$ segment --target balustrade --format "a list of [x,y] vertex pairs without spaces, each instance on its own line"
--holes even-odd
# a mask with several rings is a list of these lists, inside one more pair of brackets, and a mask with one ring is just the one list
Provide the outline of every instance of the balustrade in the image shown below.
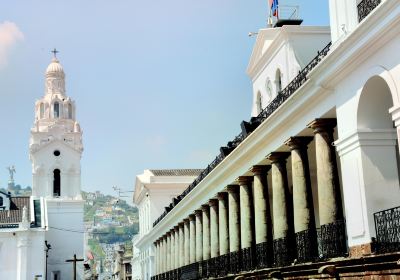
[[375,213],[374,215],[376,234],[376,248],[377,252],[382,253],[386,253],[391,252],[400,251],[400,207],[396,207]]

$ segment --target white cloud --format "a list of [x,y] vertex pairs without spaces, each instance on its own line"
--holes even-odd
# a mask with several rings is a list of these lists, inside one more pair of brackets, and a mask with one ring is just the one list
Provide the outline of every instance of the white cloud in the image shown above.
[[7,63],[7,59],[10,52],[10,51],[13,47],[18,41],[22,41],[24,39],[24,35],[23,34],[15,23],[7,21],[0,23],[0,68],[4,67]]

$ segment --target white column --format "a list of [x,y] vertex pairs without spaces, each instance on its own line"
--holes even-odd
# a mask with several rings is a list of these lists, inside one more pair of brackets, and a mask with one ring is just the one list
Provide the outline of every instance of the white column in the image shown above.
[[175,247],[174,255],[175,259],[174,263],[175,265],[174,269],[178,269],[180,267],[179,252],[179,237],[180,239],[179,232],[179,226],[175,226],[174,228],[175,236],[175,244],[174,249]]
[[206,205],[202,205],[202,221],[203,229],[202,227],[203,237],[203,242],[202,240],[203,248],[203,260],[207,260],[211,258],[211,254],[210,237],[210,208],[208,204],[204,204]]
[[195,211],[196,221],[196,262],[199,262],[203,260],[203,237],[202,230],[203,232],[202,217],[203,213],[201,210],[197,210]]
[[219,236],[218,215],[218,200],[215,199],[211,199],[209,203],[210,205],[210,234],[211,254],[211,258],[214,258],[219,256]]
[[185,241],[184,232],[184,222],[182,222],[178,224],[179,228],[179,267],[181,267],[185,265],[185,261],[184,257],[185,253],[185,249],[184,248],[185,244],[184,239]]
[[190,226],[190,263],[195,263],[196,261],[196,222],[195,215],[193,214],[191,215],[189,215]]
[[190,264],[190,223],[189,219],[184,219],[184,264],[185,266]]
[[218,206],[219,224],[219,253],[221,256],[229,253],[229,234],[228,213],[228,200],[227,193],[223,192],[219,193],[218,194],[218,202],[219,208]]

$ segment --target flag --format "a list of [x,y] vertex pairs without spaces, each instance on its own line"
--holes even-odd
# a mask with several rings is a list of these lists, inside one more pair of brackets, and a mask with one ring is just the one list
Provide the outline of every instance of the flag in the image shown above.
[[269,0],[270,7],[271,11],[271,15],[278,17],[278,0]]

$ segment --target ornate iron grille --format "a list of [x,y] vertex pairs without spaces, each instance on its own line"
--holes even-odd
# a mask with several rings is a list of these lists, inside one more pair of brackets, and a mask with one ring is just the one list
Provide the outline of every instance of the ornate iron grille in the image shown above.
[[342,220],[329,224],[321,225],[320,231],[318,232],[319,236],[319,242],[320,242],[319,246],[320,254],[319,259],[325,259],[343,256],[347,255],[347,248],[346,235],[345,222]]
[[181,270],[181,274],[179,278],[179,279],[186,280],[194,280],[199,279],[199,263],[197,262],[182,267]]
[[297,255],[297,260],[299,263],[303,263],[317,260],[318,258],[318,251],[317,234],[316,229],[310,229],[296,233],[295,234],[296,239]]
[[153,223],[153,228],[192,190],[230,153],[266,119],[274,112],[293,94],[306,82],[310,73],[321,61],[328,53],[331,46],[331,41],[322,51],[318,51],[317,55],[308,65],[304,67],[294,79],[281,91],[278,94],[275,98],[257,117],[251,118],[250,122],[252,129],[250,132],[242,132],[236,136],[233,140],[228,142],[226,147],[221,147],[221,152],[200,174],[178,198],[168,206],[161,216]]
[[208,260],[208,273],[210,277],[218,277],[218,266],[219,268],[218,261],[218,257],[216,257]]
[[400,207],[390,209],[375,213],[374,215],[376,234],[376,239],[377,241],[376,246],[376,250],[380,253],[384,253],[391,252],[400,251]]
[[358,16],[359,22],[360,22],[371,13],[371,11],[375,9],[381,2],[381,0],[364,0],[360,2],[357,7],[358,11]]
[[232,252],[229,254],[230,266],[230,273],[235,274],[239,273],[241,270],[240,252],[238,251],[234,252]]
[[229,254],[227,254],[217,257],[218,261],[217,260],[218,270],[218,275],[221,276],[226,276],[229,272]]
[[209,264],[207,260],[200,262],[199,276],[201,278],[199,279],[208,278],[210,277],[209,271],[209,267],[208,269]]
[[257,267],[260,269],[268,267],[271,267],[273,263],[273,246],[272,242],[265,242],[257,244],[256,245],[256,257]]
[[256,267],[255,264],[254,249],[251,247],[247,248],[241,249],[242,267],[242,270],[245,271],[250,271],[254,269]]
[[291,264],[293,262],[294,258],[294,245],[290,237],[286,237],[277,239],[276,238],[273,242],[274,254],[274,266],[279,267],[287,266]]

